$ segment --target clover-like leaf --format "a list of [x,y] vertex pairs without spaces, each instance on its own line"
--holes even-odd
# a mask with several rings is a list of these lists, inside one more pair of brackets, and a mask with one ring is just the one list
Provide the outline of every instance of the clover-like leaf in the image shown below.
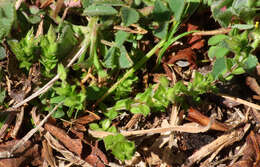
[[122,7],[121,10],[121,14],[122,20],[125,26],[128,26],[132,24],[137,22],[139,19],[139,14],[135,9],[126,7]]

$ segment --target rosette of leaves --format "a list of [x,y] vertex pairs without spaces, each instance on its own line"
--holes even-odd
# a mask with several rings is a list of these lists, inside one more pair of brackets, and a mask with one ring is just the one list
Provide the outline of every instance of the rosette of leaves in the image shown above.
[[73,34],[73,30],[72,29],[69,25],[62,26],[62,30],[58,39],[56,33],[53,27],[51,25],[50,27],[47,34],[41,37],[40,38],[40,42],[41,50],[42,52],[40,61],[44,68],[42,71],[45,77],[51,77],[54,75],[52,71],[57,65],[58,61],[64,59],[64,57],[66,57],[68,53],[70,53],[73,48],[77,43],[77,39],[76,38]]
[[30,70],[29,69],[32,64],[33,63],[37,61],[38,56],[40,49],[38,45],[38,39],[35,39],[33,32],[33,29],[29,30],[31,31],[28,31],[27,35],[19,41],[15,40],[8,40],[8,43],[10,47],[12,52],[13,52],[20,63],[19,66],[21,68],[25,68],[26,70]]

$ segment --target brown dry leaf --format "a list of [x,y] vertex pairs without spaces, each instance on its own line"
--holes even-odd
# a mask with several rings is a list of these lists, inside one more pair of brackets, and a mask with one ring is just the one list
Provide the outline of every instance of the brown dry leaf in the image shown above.
[[190,69],[193,69],[197,67],[196,62],[196,58],[195,53],[191,48],[188,48],[178,51],[176,55],[172,54],[167,62],[163,62],[163,68],[167,76],[172,80],[174,80],[174,78],[170,69],[168,66],[168,65],[173,64],[178,61],[180,60],[184,60],[188,61],[189,65],[190,65]]
[[[209,118],[198,111],[198,110],[191,108],[188,111],[188,115],[187,119],[191,121],[199,123],[201,125],[205,126],[209,124],[210,122],[210,118]],[[223,123],[221,123],[215,120],[212,124],[211,129],[216,130],[222,131],[226,131],[230,129],[231,128],[227,125]]]
[[85,159],[85,161],[93,165],[93,166],[100,167],[105,167],[105,164],[108,164],[108,161],[106,156],[98,147],[98,141],[97,141],[95,146],[90,145],[88,146],[91,146],[91,150],[92,150],[90,154],[91,155],[88,155]]
[[81,155],[82,151],[82,143],[80,139],[73,139],[68,136],[65,131],[55,126],[48,123],[47,122],[44,126],[44,128],[54,136],[61,142],[71,151],[75,153],[79,156]]
[[167,63],[168,64],[172,64],[179,60],[186,60],[191,64],[190,68],[196,68],[196,58],[195,53],[191,48],[188,48],[178,51],[176,55],[172,56],[171,57]]
[[[203,37],[200,35],[190,35],[190,38],[188,40],[188,44],[192,45],[191,46],[191,49],[202,49],[200,48],[204,47],[205,43],[205,40],[201,38]],[[198,26],[188,23],[187,27],[187,31],[189,31],[198,30]]]
[[[39,146],[37,144],[33,144],[29,141],[27,141],[23,146],[19,148],[14,152],[15,158],[4,159],[0,159],[0,166],[3,167],[20,167],[21,165],[25,166],[26,164],[28,165],[30,164],[34,166],[41,166],[42,161],[40,158]],[[12,148],[19,140],[13,140],[5,143],[2,143],[0,146],[0,152],[5,151]]]
[[91,122],[98,120],[100,120],[100,117],[94,113],[89,111],[89,114],[81,117],[77,119],[76,119],[72,121],[79,124],[85,125]]
[[246,143],[247,143],[245,151],[241,160],[234,164],[228,167],[259,167],[260,165],[260,147],[259,149],[260,143],[260,134],[255,134],[252,130],[249,135],[248,137],[247,135]]

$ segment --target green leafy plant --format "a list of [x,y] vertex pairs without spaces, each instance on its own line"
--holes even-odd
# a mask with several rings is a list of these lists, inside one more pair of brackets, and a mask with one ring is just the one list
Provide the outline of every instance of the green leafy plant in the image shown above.
[[106,150],[111,150],[112,154],[118,159],[122,161],[123,161],[131,159],[134,154],[135,150],[135,143],[128,140],[122,135],[117,133],[116,127],[115,126],[111,126],[111,120],[107,119],[105,119],[101,121],[100,120],[99,124],[95,123],[92,123],[89,125],[92,130],[101,131],[105,131],[109,132],[114,133],[113,135],[109,135],[103,138]]
[[[224,79],[228,80],[232,78],[234,75],[243,74],[243,73],[252,71],[256,66],[258,62],[257,57],[251,53],[255,50],[253,49],[255,42],[254,40],[249,41],[248,37],[250,33],[249,31],[244,31],[243,33],[239,33],[235,30],[232,30],[234,31],[229,34],[231,35],[216,35],[209,39],[209,45],[211,45],[210,49],[209,50],[209,57],[213,59],[214,58],[216,59],[213,68],[212,74],[215,79]],[[233,56],[229,57],[228,56],[229,53],[233,53]],[[257,33],[253,35],[258,35],[258,33]],[[256,32],[258,31],[253,31]]]
[[[63,102],[63,104],[54,115],[57,119],[62,117],[66,115],[65,114],[64,110],[66,110],[67,115],[70,119],[72,116],[72,114],[84,109],[84,104],[86,97],[86,95],[85,90],[78,91],[76,90],[77,86],[75,85],[70,85],[70,84],[66,82],[66,73],[65,69],[62,64],[58,64],[58,72],[62,81],[63,82],[58,82],[52,89],[50,95],[49,106],[46,107],[45,110],[48,111],[61,102]],[[43,105],[48,103],[46,101],[42,101]]]
[[232,22],[236,24],[242,21],[247,24],[252,25],[254,20],[253,18],[257,16],[257,11],[260,6],[260,3],[256,1],[250,0],[246,0],[240,1],[242,0],[235,0],[227,1],[215,0],[217,1],[212,1],[211,6],[212,13],[214,18],[223,26],[226,27],[232,23]]
[[116,102],[116,104],[108,110],[105,114],[109,119],[114,119],[118,115],[118,111],[127,110],[134,114],[138,114],[138,113],[142,114],[146,116],[152,111],[164,111],[170,103],[181,103],[185,102],[185,96],[191,96],[195,102],[199,102],[200,98],[199,95],[210,92],[215,92],[216,88],[213,83],[214,79],[212,75],[208,75],[204,76],[196,71],[193,81],[185,85],[181,82],[177,82],[173,87],[169,87],[169,84],[166,78],[162,77],[159,84],[152,85],[148,88],[142,93],[138,93],[133,99],[131,98],[122,99]]
[[112,154],[118,159],[122,161],[123,161],[131,159],[135,152],[135,146],[134,142],[131,142],[127,140],[124,136],[120,134],[115,134],[117,135],[109,135],[103,139],[106,149],[107,150],[111,150]]
[[31,67],[32,63],[36,62],[37,58],[38,58],[37,56],[39,53],[39,49],[40,49],[38,45],[38,40],[36,40],[33,33],[33,29],[31,29],[24,38],[23,37],[20,41],[14,40],[8,40],[8,43],[12,51],[20,62],[19,66],[20,68],[24,68],[29,71],[30,65]]

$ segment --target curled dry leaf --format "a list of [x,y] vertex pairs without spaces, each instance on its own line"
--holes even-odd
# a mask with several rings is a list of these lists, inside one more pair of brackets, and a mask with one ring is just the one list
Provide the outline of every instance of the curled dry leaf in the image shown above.
[[[191,121],[199,123],[201,125],[205,126],[209,124],[210,122],[210,118],[209,118],[198,111],[198,110],[191,108],[188,111],[188,115],[187,119]],[[227,125],[223,123],[217,122],[219,121],[214,120],[211,126],[211,129],[216,130],[222,131],[226,131],[230,129],[231,128]]]
[[195,53],[191,48],[188,48],[178,51],[176,55],[172,56],[171,57],[167,63],[168,64],[172,64],[179,60],[186,60],[191,64],[190,68],[196,68],[196,58]]
[[188,48],[178,51],[176,55],[171,55],[170,59],[168,60],[170,61],[164,62],[163,63],[163,68],[167,76],[173,80],[172,72],[171,71],[169,67],[168,66],[168,65],[173,64],[178,61],[180,60],[184,60],[188,61],[189,65],[190,63],[190,68],[193,69],[197,67],[196,62],[196,58],[195,53],[191,48]]

